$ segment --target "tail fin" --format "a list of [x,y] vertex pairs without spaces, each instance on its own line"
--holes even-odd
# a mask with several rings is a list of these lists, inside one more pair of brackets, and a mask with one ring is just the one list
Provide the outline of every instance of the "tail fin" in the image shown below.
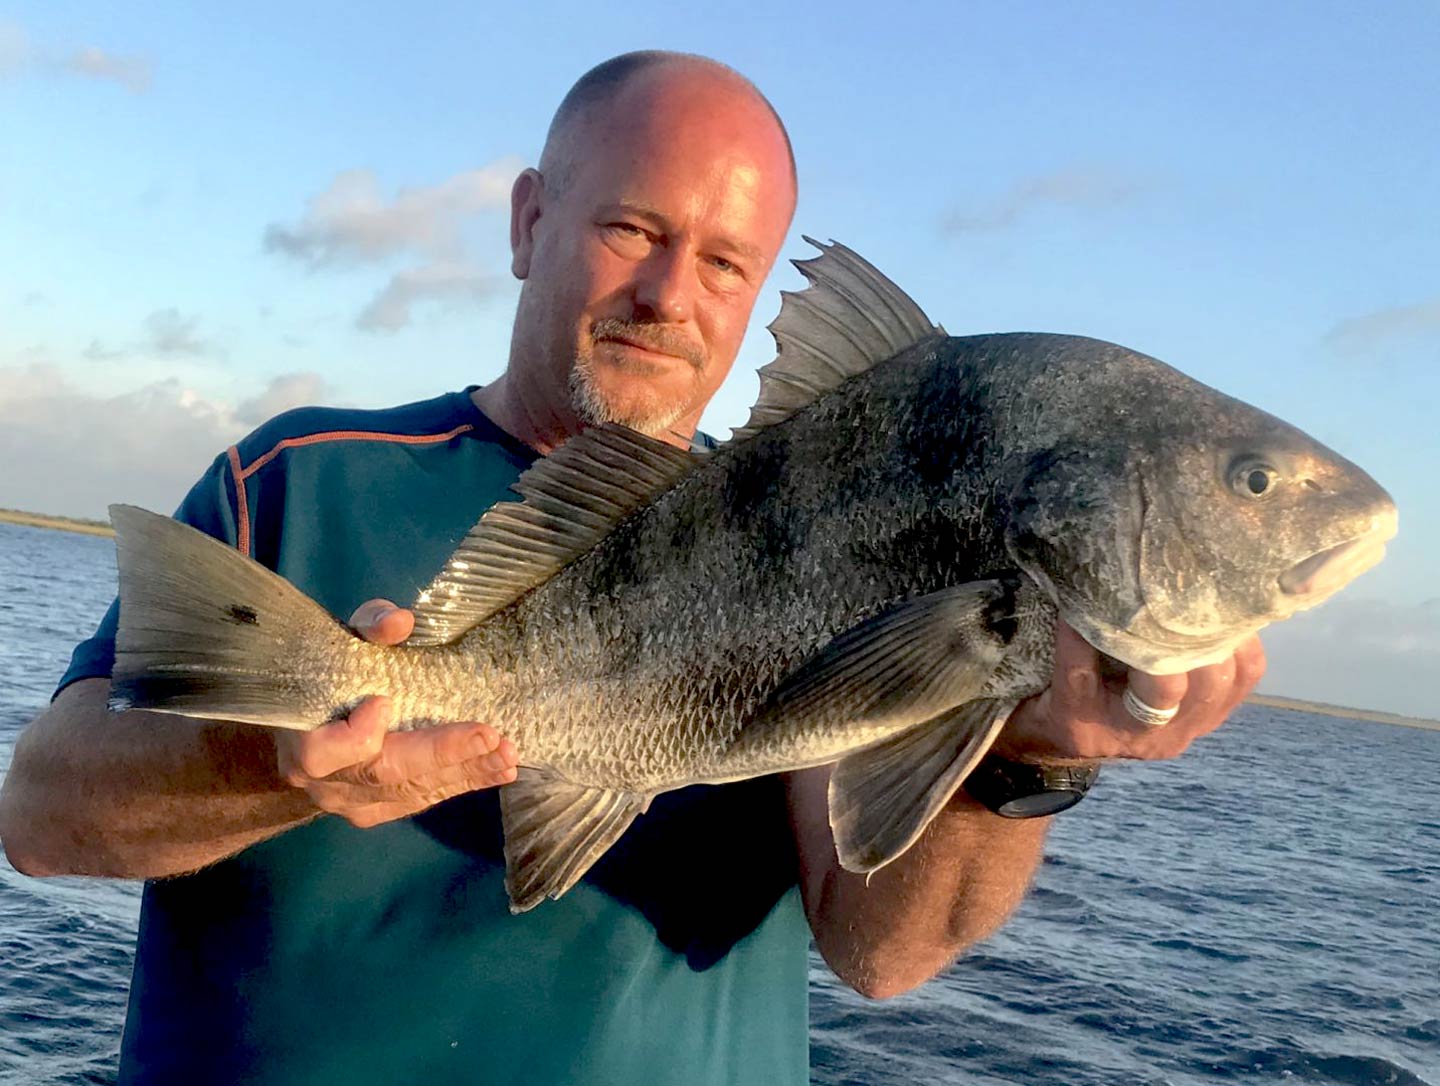
[[120,589],[119,627],[110,701],[111,709],[137,708],[303,730],[314,728],[342,711],[332,689],[325,688],[354,641],[354,634],[283,578],[210,536],[174,520],[134,507],[114,504],[109,510],[116,531]]

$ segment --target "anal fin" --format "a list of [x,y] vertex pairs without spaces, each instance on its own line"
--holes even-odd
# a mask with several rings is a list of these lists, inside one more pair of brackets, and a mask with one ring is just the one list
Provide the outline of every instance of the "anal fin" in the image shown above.
[[1017,702],[986,699],[964,704],[882,742],[849,755],[836,765],[829,783],[830,822],[841,866],[856,873],[874,872],[909,849],[992,744]]
[[547,897],[557,899],[575,884],[648,806],[650,796],[578,785],[542,771],[521,768],[516,781],[500,789],[506,868],[506,886],[512,913],[526,912]]

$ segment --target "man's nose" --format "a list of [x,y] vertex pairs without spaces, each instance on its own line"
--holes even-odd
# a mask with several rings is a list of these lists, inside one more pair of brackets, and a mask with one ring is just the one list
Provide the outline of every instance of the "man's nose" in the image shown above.
[[634,294],[637,319],[668,323],[680,323],[690,319],[698,286],[692,263],[683,250],[658,247],[638,268]]

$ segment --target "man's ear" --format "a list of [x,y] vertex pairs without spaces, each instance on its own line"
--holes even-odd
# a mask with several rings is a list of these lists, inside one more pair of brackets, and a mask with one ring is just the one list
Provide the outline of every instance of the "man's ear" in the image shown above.
[[512,274],[519,280],[527,279],[534,248],[534,228],[541,216],[545,197],[544,181],[542,175],[534,168],[526,168],[516,179],[512,188],[510,238],[512,253]]

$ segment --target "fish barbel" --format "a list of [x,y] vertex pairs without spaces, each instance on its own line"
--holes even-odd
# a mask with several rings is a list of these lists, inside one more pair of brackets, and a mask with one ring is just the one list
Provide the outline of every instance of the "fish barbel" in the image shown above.
[[797,264],[812,286],[787,298],[772,328],[779,349],[748,422],[715,452],[695,454],[612,424],[588,429],[520,476],[517,500],[489,509],[415,605],[416,632],[403,647],[370,645],[278,576],[197,530],[136,508],[112,506],[119,552],[120,614],[111,705],[306,730],[342,716],[370,694],[391,697],[397,728],[484,719],[513,740],[523,769],[500,793],[510,900],[515,912],[567,891],[661,791],[835,763],[828,802],[838,855],[846,869],[871,872],[906,851],[983,755],[1017,703],[1048,685],[1057,616],[1109,657],[1151,673],[1176,673],[1225,659],[1258,628],[1321,601],[1380,558],[1397,525],[1393,502],[1364,472],[1293,427],[1126,348],[1082,337],[1030,333],[950,337],[880,273],[844,246],[816,244],[822,255]]

